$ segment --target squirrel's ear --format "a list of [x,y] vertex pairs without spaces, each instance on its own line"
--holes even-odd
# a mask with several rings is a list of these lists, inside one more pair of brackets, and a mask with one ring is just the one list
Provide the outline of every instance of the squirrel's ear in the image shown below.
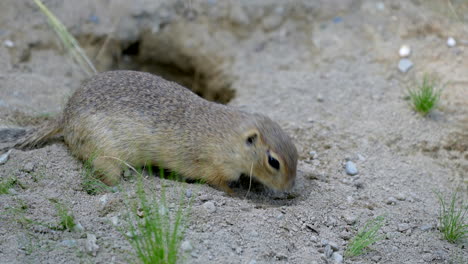
[[258,130],[254,129],[251,130],[250,130],[246,133],[245,134],[245,141],[247,145],[255,145],[258,140],[259,136],[259,134]]

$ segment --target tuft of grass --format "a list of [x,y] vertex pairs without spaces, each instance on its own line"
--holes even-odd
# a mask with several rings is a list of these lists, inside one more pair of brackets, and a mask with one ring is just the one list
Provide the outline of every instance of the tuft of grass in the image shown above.
[[55,32],[59,38],[61,42],[65,48],[85,73],[89,76],[91,76],[97,73],[97,71],[93,64],[79,45],[76,39],[71,35],[63,24],[40,0],[33,0],[38,7],[41,11],[47,18],[49,24]]
[[57,210],[57,214],[60,220],[59,221],[57,228],[59,230],[67,230],[71,231],[75,226],[76,224],[75,219],[73,215],[67,207],[63,204],[59,202],[55,202],[55,206]]
[[379,216],[367,222],[362,229],[358,231],[357,235],[351,239],[344,253],[346,257],[351,257],[358,256],[364,253],[367,247],[376,242],[384,238],[384,236],[378,236],[378,232],[385,223],[383,216]]
[[10,189],[15,185],[16,185],[18,181],[17,180],[15,177],[10,177],[6,179],[4,179],[1,181],[0,182],[0,194],[8,194]]
[[440,98],[441,90],[436,87],[440,84],[439,83],[436,78],[432,78],[425,74],[422,83],[418,84],[417,88],[411,89],[408,90],[409,97],[412,108],[416,111],[420,113],[424,116],[426,115],[437,106]]
[[436,193],[440,204],[439,215],[439,229],[443,234],[445,239],[450,242],[454,243],[462,241],[468,237],[468,220],[467,222],[468,214],[468,204],[461,203],[459,207],[457,205],[458,200],[456,191],[454,192],[451,198],[449,203],[444,199],[440,193]]
[[[184,236],[185,228],[185,221],[188,216],[190,205],[184,202],[183,191],[180,200],[180,202],[174,212],[169,209],[164,188],[161,188],[161,197],[152,196],[145,192],[142,180],[142,174],[138,172],[137,189],[137,199],[129,207],[130,211],[127,217],[127,224],[124,231],[127,231],[125,236],[134,249],[137,257],[141,263],[177,263],[181,259],[180,250],[180,246]],[[164,172],[162,169],[159,176],[164,177]],[[176,178],[172,172],[169,178]]]

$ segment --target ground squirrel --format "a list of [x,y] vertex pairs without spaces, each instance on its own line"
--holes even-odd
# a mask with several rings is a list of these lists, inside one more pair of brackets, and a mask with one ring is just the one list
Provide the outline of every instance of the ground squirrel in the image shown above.
[[188,179],[200,179],[226,192],[232,192],[227,183],[238,180],[241,174],[251,175],[264,185],[274,190],[288,190],[294,185],[298,155],[297,150],[289,136],[278,125],[266,116],[244,112],[237,109],[205,100],[184,87],[152,74],[133,71],[111,71],[99,74],[84,83],[70,98],[63,113],[59,118],[21,135],[13,147],[21,149],[35,147],[55,136],[62,135],[72,154],[82,160],[89,160],[92,156],[92,164],[104,183],[111,185],[118,183],[124,167],[123,162],[133,166],[143,166],[149,163],[171,170]]

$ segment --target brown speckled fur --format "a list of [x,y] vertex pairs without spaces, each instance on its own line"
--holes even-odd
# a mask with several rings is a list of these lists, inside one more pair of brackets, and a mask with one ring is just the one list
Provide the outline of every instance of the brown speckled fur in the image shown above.
[[[80,159],[87,160],[94,156],[93,165],[104,176],[103,181],[112,185],[119,181],[124,161],[133,166],[140,166],[151,163],[177,172],[186,178],[195,179],[202,179],[223,190],[230,191],[227,182],[238,179],[241,173],[249,174],[251,170],[254,177],[267,186],[276,190],[289,189],[294,184],[298,153],[291,140],[277,124],[265,116],[243,112],[227,106],[206,101],[189,90],[177,84],[148,73],[129,71],[112,71],[99,74],[89,80],[71,96],[61,118],[35,130],[16,145],[23,148],[39,144],[49,137],[61,133],[71,152]],[[281,164],[279,172],[268,165],[268,151],[275,154]],[[253,146],[246,143],[246,138],[253,133],[258,133],[258,139]]]

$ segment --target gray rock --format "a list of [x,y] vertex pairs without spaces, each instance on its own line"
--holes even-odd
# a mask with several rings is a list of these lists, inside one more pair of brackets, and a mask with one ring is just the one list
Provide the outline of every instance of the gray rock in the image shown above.
[[397,203],[397,199],[393,197],[389,197],[386,201],[386,204],[393,205],[395,205]]
[[309,154],[312,159],[317,159],[318,157],[317,152],[315,151],[310,151]]
[[398,231],[400,232],[404,232],[410,229],[411,228],[409,224],[405,223],[400,223],[402,224],[398,224]]
[[208,195],[201,195],[200,197],[199,195],[199,200],[203,202],[207,201],[212,200],[212,197]]
[[75,247],[77,245],[77,241],[73,239],[69,240],[63,240],[60,244],[67,247]]
[[191,189],[187,189],[185,193],[185,195],[187,198],[191,198],[192,196],[192,190]]
[[9,194],[13,195],[17,195],[19,193],[13,188],[9,188],[8,191]]
[[252,260],[248,263],[251,264],[256,264],[257,263],[256,260]]
[[193,248],[190,242],[191,241],[186,240],[184,241],[183,241],[181,245],[181,249],[185,252],[189,252],[193,250]]
[[331,257],[333,253],[333,251],[330,245],[326,245],[324,249],[324,254],[326,258],[331,258]]
[[350,232],[346,231],[342,231],[340,234],[340,238],[344,239],[342,240],[347,240],[351,239],[352,235]]
[[398,69],[401,71],[399,72],[406,73],[411,67],[412,69],[413,65],[412,61],[406,58],[404,58],[400,60],[398,64]]
[[400,193],[399,192],[396,196],[396,199],[402,201],[406,200],[406,196],[404,194]]
[[5,164],[8,160],[10,154],[12,150],[10,148],[10,150],[5,153],[4,152],[1,156],[0,154],[0,165],[1,165]]
[[345,167],[346,173],[349,175],[353,176],[358,174],[358,171],[354,162],[350,161],[347,161]]
[[16,44],[12,41],[8,39],[6,40],[5,40],[3,44],[4,44],[5,47],[9,48],[13,48],[15,45]]
[[87,238],[85,244],[85,251],[89,254],[93,256],[96,256],[98,249],[99,251],[99,247],[97,244],[97,239],[95,235],[93,234],[87,234]]
[[331,257],[335,262],[336,263],[342,263],[343,261],[343,256],[337,252],[334,252]]
[[263,19],[262,21],[262,25],[264,30],[269,31],[273,30],[277,28],[282,24],[283,20],[283,16],[281,15],[275,14],[271,14]]
[[422,225],[420,228],[421,231],[427,231],[433,228],[433,225],[431,224],[425,224],[427,225]]
[[29,172],[34,172],[36,166],[35,163],[31,162],[27,162],[26,165],[25,163],[22,169],[25,172],[31,173]]
[[250,24],[250,20],[247,13],[245,11],[240,5],[232,5],[231,8],[229,16],[229,17],[233,23],[240,25],[246,25]]
[[82,232],[84,231],[84,227],[79,223],[78,223],[74,226],[73,230],[76,232]]
[[348,225],[352,225],[356,223],[357,219],[354,215],[346,214],[345,213],[342,217],[343,219]]
[[338,247],[337,243],[330,241],[329,240],[328,244],[331,248],[333,251],[338,251],[339,249],[339,245]]
[[203,206],[208,213],[212,213],[216,212],[216,207],[214,203],[210,201],[206,202],[203,205]]

